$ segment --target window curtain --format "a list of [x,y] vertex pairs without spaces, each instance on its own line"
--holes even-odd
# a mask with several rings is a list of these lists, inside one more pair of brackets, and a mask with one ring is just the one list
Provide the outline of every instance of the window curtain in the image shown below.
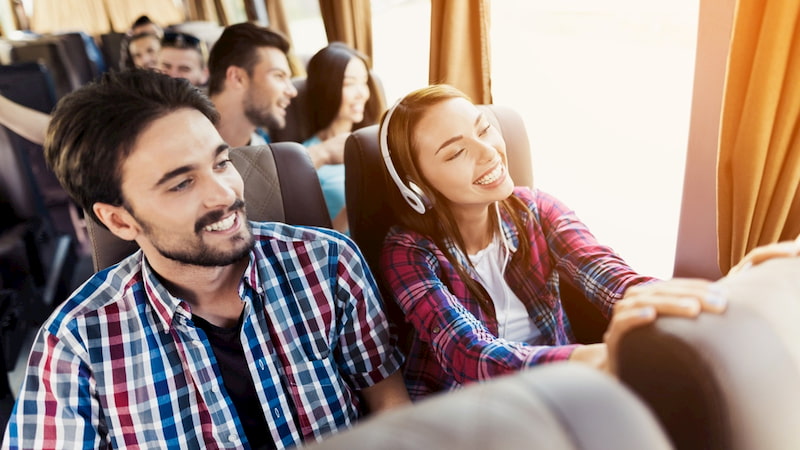
[[108,16],[103,0],[38,0],[33,3],[33,9],[30,24],[32,30],[38,33],[48,33],[79,30],[94,35],[110,32],[110,28]]
[[[183,10],[175,5],[172,0],[138,0],[134,2],[127,0],[85,0],[86,3],[97,1],[104,1],[108,16],[105,20],[110,22],[114,31],[121,32],[126,32],[134,21],[140,16],[144,14],[148,15],[153,21],[162,26],[180,23],[185,21]],[[84,0],[79,0],[79,3],[83,4]],[[81,8],[75,8],[77,12]],[[63,0],[52,0],[58,2]]]
[[292,46],[288,58],[293,77],[300,77],[306,75],[305,69],[303,65],[296,56],[292,39],[287,17],[286,14],[283,0],[264,0],[266,4],[266,8],[269,24],[269,28],[273,29],[283,34],[289,41]]
[[429,82],[451,84],[466,93],[475,103],[492,104],[490,71],[489,0],[431,0],[431,26],[430,49]]
[[371,62],[373,57],[372,40],[372,25],[370,0],[319,0],[320,10],[326,31],[326,35],[329,42],[339,41],[347,44],[368,56]]
[[217,23],[221,23],[217,15],[217,6],[214,0],[187,0],[185,3],[188,16],[185,20],[192,21],[205,21]]
[[800,129],[797,122],[800,117],[800,11],[795,0],[739,0],[734,23],[723,106],[718,163],[718,258],[721,271],[725,273],[753,248],[767,243],[794,238],[800,233]]

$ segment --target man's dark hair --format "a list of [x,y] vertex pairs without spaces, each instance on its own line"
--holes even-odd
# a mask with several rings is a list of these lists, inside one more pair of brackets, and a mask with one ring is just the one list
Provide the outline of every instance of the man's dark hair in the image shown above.
[[208,94],[213,95],[220,92],[224,89],[227,67],[234,66],[243,68],[249,76],[252,76],[254,68],[260,60],[256,50],[261,47],[274,47],[288,55],[290,45],[287,39],[280,33],[252,23],[246,22],[227,26],[212,48],[209,57],[208,65],[210,74],[208,89]]
[[46,161],[70,196],[97,222],[101,223],[92,210],[93,203],[101,202],[119,206],[124,202],[121,190],[121,166],[130,154],[140,134],[154,121],[172,112],[185,108],[197,109],[216,125],[218,113],[209,99],[184,79],[173,78],[153,71],[136,69],[118,72],[108,72],[98,81],[89,84],[63,97],[56,106],[47,132],[44,147]]
[[146,15],[141,15],[134,21],[131,27],[132,29],[141,26],[150,24],[154,24],[154,22]]

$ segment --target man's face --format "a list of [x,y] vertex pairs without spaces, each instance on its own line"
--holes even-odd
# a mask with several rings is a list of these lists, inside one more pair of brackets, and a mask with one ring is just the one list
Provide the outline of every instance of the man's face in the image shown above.
[[156,36],[150,35],[145,35],[129,43],[129,51],[132,61],[137,68],[150,69],[155,69],[158,65],[158,58],[160,47],[160,41]]
[[135,239],[149,259],[160,258],[188,265],[207,266],[224,266],[232,264],[246,257],[253,244],[253,237],[245,216],[242,179],[228,158],[229,150],[210,121],[199,111],[192,109],[181,109],[156,120],[139,135],[132,152],[122,165],[122,193],[133,228],[139,231]]
[[248,77],[248,84],[243,103],[244,112],[249,121],[256,127],[264,127],[268,129],[282,129],[286,123],[286,109],[297,92],[291,80],[291,71],[285,54],[279,49],[272,47],[260,47],[257,51],[259,55],[259,61],[254,68],[252,76]]
[[193,86],[202,86],[208,81],[208,71],[202,60],[202,55],[197,51],[191,48],[178,48],[167,46],[161,48],[159,56],[159,69],[164,73],[174,78],[182,78],[187,79]]

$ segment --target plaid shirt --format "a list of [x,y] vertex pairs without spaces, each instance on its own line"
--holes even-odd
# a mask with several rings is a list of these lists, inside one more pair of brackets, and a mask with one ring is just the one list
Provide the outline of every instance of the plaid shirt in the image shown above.
[[[584,224],[560,201],[540,191],[517,187],[513,193],[528,206],[527,221],[531,259],[530,264],[508,265],[505,278],[513,292],[524,302],[530,317],[541,333],[542,345],[530,345],[498,338],[498,322],[484,313],[451,264],[430,238],[395,226],[385,240],[381,257],[381,273],[413,330],[404,373],[409,393],[415,399],[439,391],[456,389],[465,383],[489,378],[546,362],[567,359],[575,347],[571,329],[560,300],[559,274],[566,277],[576,286],[608,317],[614,304],[629,286],[654,280],[637,274],[610,248],[599,245]],[[502,218],[503,233],[514,253],[520,244],[519,235],[508,216]],[[462,253],[449,241],[448,248],[473,279],[480,280]]]
[[[203,331],[193,325],[190,305],[170,294],[138,251],[118,265],[95,275],[58,308],[40,330],[30,355],[25,379],[5,434],[4,448],[249,448],[240,420],[226,391],[212,349]],[[344,236],[329,230],[294,227],[276,223],[252,223],[256,244],[238,290],[245,304],[241,339],[254,383],[273,439],[279,448],[294,446],[350,426],[360,415],[355,391],[373,385],[398,370],[403,359],[390,332],[375,283],[358,249]]]

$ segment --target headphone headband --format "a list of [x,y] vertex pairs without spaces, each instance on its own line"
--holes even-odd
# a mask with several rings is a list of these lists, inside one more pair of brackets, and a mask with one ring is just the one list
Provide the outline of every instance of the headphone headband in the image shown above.
[[379,143],[384,162],[389,174],[405,200],[413,210],[420,214],[425,214],[428,208],[426,204],[427,199],[423,192],[415,183],[411,182],[406,185],[401,179],[392,161],[388,144],[388,130],[391,118],[398,105],[401,103],[402,99],[396,102],[387,112],[380,127]]

